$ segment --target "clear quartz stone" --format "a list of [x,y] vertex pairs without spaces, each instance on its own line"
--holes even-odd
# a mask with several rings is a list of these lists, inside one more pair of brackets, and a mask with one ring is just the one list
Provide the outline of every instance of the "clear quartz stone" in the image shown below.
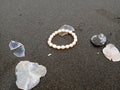
[[11,40],[9,44],[10,51],[11,50],[15,50],[13,54],[17,57],[25,57],[25,49],[23,44],[22,43]]
[[21,43],[11,40],[9,44],[10,50],[12,50],[16,49],[22,45]]
[[13,54],[18,57],[24,57],[25,55],[25,49],[23,45],[19,47]]
[[[75,30],[72,26],[68,25],[64,25],[58,30],[62,29],[66,30],[75,31]],[[59,34],[59,35],[63,36],[69,33],[64,32]]]
[[102,41],[100,42],[104,45],[105,44],[107,40],[105,35],[102,33],[101,32],[98,36],[98,38]]
[[15,73],[17,78],[16,83],[16,84],[19,89],[28,90],[32,89],[33,88],[40,82],[40,78],[45,76],[47,72],[47,70],[45,66],[41,65],[40,65],[37,63],[32,62],[28,61],[22,61],[18,63],[16,67]]
[[120,61],[120,53],[118,49],[116,48],[114,44],[107,44],[105,48],[103,48],[102,52],[103,50],[103,53],[107,59],[112,60],[114,62]]

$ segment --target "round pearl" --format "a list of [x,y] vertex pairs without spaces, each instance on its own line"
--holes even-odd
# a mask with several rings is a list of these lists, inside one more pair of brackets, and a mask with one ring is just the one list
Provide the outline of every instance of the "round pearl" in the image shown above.
[[52,33],[53,38],[56,34],[54,33]]
[[65,49],[65,46],[63,45],[62,44],[61,49]]
[[69,47],[73,47],[73,44],[70,44]]
[[75,40],[77,38],[75,34],[73,37]]
[[64,28],[63,30],[62,28],[61,32],[65,32]]
[[65,47],[66,49],[70,48],[69,45],[66,45]]
[[49,46],[52,47],[54,45],[51,43],[49,43]]
[[52,38],[50,38],[47,40],[51,42]]
[[48,40],[48,44],[52,43],[50,42],[52,41]]
[[58,29],[57,34],[62,32],[60,31],[62,30],[59,30]]
[[72,36],[75,37],[76,37],[75,33],[72,33]]
[[57,48],[57,45],[53,44],[52,46],[53,48]]
[[73,41],[72,44],[75,45],[77,43]]
[[68,31],[68,33],[73,34],[73,32],[72,31]]
[[58,32],[59,31],[55,31],[54,34],[56,35]]
[[57,49],[60,49],[62,47],[58,46],[57,45]]
[[78,41],[76,37],[74,40],[76,43]]
[[50,37],[51,39],[55,36],[51,35],[50,35],[49,39]]

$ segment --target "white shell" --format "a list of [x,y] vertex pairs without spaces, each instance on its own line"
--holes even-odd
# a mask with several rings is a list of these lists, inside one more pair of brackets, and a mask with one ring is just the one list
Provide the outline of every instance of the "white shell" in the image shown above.
[[16,41],[11,40],[9,44],[10,51],[11,50],[12,50],[16,49],[22,45],[22,44]]
[[114,62],[120,61],[120,54],[119,50],[114,46],[116,45],[110,44],[106,45],[106,46],[103,50],[103,54],[104,54],[107,59],[108,57],[108,59],[113,61]]
[[32,89],[34,87],[40,82],[40,78],[45,76],[47,72],[46,67],[42,66],[44,65],[39,65],[38,63],[34,63],[29,61],[22,61],[18,63],[16,67],[16,72],[15,73],[17,78],[16,83],[16,84],[19,89],[28,90]]

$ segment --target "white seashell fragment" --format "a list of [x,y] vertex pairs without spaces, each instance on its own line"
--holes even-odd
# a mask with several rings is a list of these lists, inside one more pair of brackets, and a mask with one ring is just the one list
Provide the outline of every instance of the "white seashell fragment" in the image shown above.
[[16,84],[19,89],[28,90],[32,89],[34,87],[40,82],[40,78],[45,76],[47,72],[46,67],[42,66],[44,65],[39,65],[38,63],[34,63],[29,61],[21,61],[21,62],[17,64],[15,72],[17,78],[16,83]]
[[116,45],[110,44],[106,45],[106,46],[103,50],[103,54],[104,54],[107,59],[108,57],[108,59],[113,61],[114,62],[120,61],[120,54],[119,50],[114,46]]
[[18,57],[24,57],[25,55],[25,49],[23,44],[22,43],[11,40],[9,44],[10,51],[11,50],[15,50],[15,52],[13,54]]
[[[63,29],[66,30],[75,31],[75,30],[72,26],[68,25],[63,25],[59,30]],[[69,33],[64,32],[59,34],[59,35],[63,36]]]

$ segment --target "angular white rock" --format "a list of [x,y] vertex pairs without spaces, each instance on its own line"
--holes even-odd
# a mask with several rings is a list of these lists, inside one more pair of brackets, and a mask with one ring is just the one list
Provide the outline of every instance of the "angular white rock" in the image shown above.
[[120,61],[120,54],[119,50],[114,46],[116,45],[110,44],[106,45],[106,46],[103,50],[103,54],[104,54],[107,59],[108,57],[108,59],[113,61],[114,62]]
[[12,50],[16,49],[22,45],[21,43],[11,40],[9,44],[10,50]]
[[[75,30],[72,26],[68,25],[64,25],[62,26],[61,26],[59,30],[62,29],[71,31],[75,31]],[[67,34],[66,32],[62,32],[64,33],[60,33],[59,35],[63,36]]]
[[98,36],[98,38],[102,41],[100,42],[104,45],[105,44],[107,40],[105,35],[102,33],[101,32]]
[[47,70],[45,66],[41,65],[37,64],[39,63],[35,63],[28,61],[21,61],[21,62],[17,64],[15,72],[17,78],[16,83],[16,84],[19,89],[28,90],[32,89],[34,87],[40,82],[40,78],[45,76],[47,72]]
[[11,40],[9,44],[10,51],[11,50],[15,50],[15,52],[13,54],[18,57],[24,57],[25,55],[25,49],[23,44],[19,42]]

